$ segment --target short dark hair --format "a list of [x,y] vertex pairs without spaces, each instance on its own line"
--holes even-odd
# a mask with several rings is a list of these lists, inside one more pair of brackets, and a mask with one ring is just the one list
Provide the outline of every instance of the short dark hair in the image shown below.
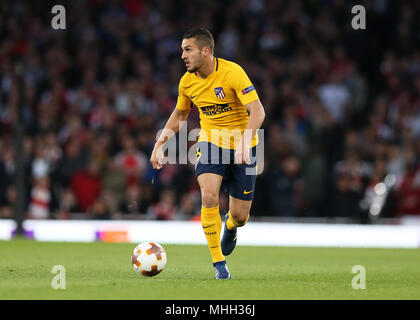
[[207,29],[203,28],[193,28],[186,31],[183,37],[183,39],[187,39],[194,38],[196,39],[200,48],[206,46],[210,47],[212,55],[214,51],[214,39],[212,34]]

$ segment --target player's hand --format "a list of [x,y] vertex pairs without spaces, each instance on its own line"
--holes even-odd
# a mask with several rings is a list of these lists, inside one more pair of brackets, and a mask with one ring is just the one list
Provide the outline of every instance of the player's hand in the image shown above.
[[243,140],[241,139],[235,151],[235,163],[238,164],[251,164],[250,155],[250,151],[249,144],[247,144],[245,145]]
[[153,168],[158,170],[162,168],[163,166],[163,162],[164,154],[162,148],[162,146],[156,146],[156,144],[152,152],[150,159],[151,165],[152,163]]

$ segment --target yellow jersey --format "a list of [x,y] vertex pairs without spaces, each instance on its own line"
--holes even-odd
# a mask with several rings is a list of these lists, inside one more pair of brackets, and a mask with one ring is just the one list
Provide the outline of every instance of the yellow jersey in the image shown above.
[[[247,126],[249,115],[245,105],[258,99],[259,98],[255,88],[242,68],[237,64],[233,62],[218,58],[214,58],[215,62],[214,70],[208,77],[204,79],[193,73],[186,72],[181,79],[179,85],[179,90],[176,108],[183,110],[188,110],[194,105],[198,108],[200,115],[200,124],[201,128],[200,132],[199,141],[204,141],[211,142],[222,148],[229,149],[235,149],[243,133]],[[252,138],[251,147],[254,147],[258,142],[258,136],[257,134]]]

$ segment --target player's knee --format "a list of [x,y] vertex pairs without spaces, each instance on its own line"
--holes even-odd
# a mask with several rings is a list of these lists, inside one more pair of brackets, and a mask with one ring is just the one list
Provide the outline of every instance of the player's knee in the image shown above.
[[241,226],[245,225],[248,220],[249,216],[249,213],[247,212],[243,212],[232,210],[231,211],[231,215],[233,219],[238,225],[239,226]]
[[219,198],[217,193],[209,191],[202,191],[202,205],[207,208],[217,207],[215,206],[217,206],[219,202]]

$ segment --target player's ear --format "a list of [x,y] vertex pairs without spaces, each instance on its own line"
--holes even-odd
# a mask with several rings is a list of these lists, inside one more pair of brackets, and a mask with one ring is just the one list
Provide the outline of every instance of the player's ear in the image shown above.
[[211,56],[211,51],[210,47],[206,46],[204,46],[203,49],[203,54],[206,56]]

